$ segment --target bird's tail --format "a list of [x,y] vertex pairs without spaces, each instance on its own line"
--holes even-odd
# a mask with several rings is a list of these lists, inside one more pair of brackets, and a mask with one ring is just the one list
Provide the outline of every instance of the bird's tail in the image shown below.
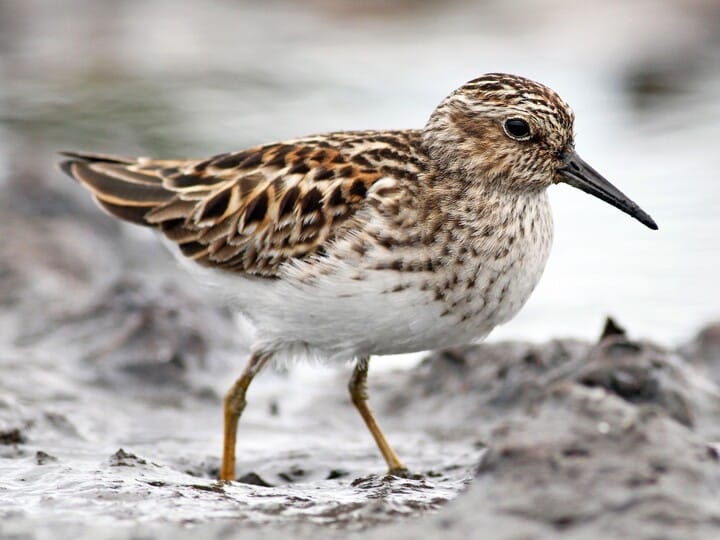
[[61,152],[60,154],[68,159],[61,162],[60,167],[63,171],[89,189],[100,206],[112,215],[121,219],[138,224],[148,226],[156,225],[145,220],[147,213],[170,200],[176,194],[162,185],[162,179],[157,173],[164,163],[156,161],[146,164],[140,159],[100,154],[72,152]]

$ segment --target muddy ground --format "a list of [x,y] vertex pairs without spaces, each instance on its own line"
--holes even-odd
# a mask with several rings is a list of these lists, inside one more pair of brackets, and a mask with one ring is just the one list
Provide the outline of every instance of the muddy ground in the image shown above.
[[[175,538],[335,537],[505,539],[720,538],[720,323],[699,326],[720,316],[717,249],[720,100],[720,12],[716,1],[544,2],[429,2],[275,1],[264,2],[151,0],[120,2],[23,0],[0,3],[0,539]],[[201,156],[329,130],[421,127],[434,106],[455,86],[486,71],[516,72],[551,85],[575,108],[580,153],[658,219],[660,232],[647,231],[598,201],[561,186],[551,190],[556,226],[555,246],[542,282],[518,317],[490,337],[531,339],[542,343],[495,343],[468,349],[437,352],[418,365],[390,372],[386,358],[372,361],[370,397],[390,441],[419,479],[384,478],[382,460],[346,394],[349,367],[287,366],[263,373],[252,386],[238,441],[238,483],[218,485],[222,395],[240,371],[248,353],[230,314],[178,270],[153,237],[101,215],[82,189],[54,170],[57,150],[71,149],[162,157]],[[602,333],[601,320],[611,310],[629,330]],[[555,335],[585,336],[585,341],[547,339]]]
[[[222,485],[214,480],[219,466],[222,394],[241,368],[246,352],[230,313],[206,298],[150,238],[116,225],[70,192],[72,185],[35,193],[18,181],[0,205],[0,221],[15,233],[4,238],[0,253],[0,538],[127,538],[164,537],[255,538],[273,531],[299,538],[346,537],[350,535],[384,538],[482,537],[516,539],[553,538],[717,538],[720,533],[720,415],[720,324],[710,325],[678,350],[638,339],[609,323],[596,343],[562,339],[541,344],[501,343],[435,352],[412,369],[371,371],[371,400],[393,445],[418,477],[407,479],[382,476],[384,463],[345,394],[349,368],[287,366],[263,374],[252,387],[239,438],[238,482]],[[53,211],[37,212],[50,192]]]

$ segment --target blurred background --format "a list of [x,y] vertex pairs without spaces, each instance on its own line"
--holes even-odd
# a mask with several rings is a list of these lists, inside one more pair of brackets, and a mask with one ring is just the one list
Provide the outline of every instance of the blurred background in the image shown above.
[[[161,157],[198,157],[280,139],[333,130],[420,127],[443,97],[467,80],[489,71],[513,72],[541,81],[558,91],[575,109],[578,153],[651,213],[661,228],[652,232],[610,207],[564,185],[551,188],[556,222],[555,246],[543,279],[522,314],[490,337],[540,340],[555,336],[595,337],[606,314],[614,315],[635,334],[673,345],[691,336],[701,324],[720,315],[720,3],[716,0],[608,0],[582,3],[569,0],[482,1],[368,0],[241,1],[237,0],[130,0],[119,2],[88,0],[0,0],[0,305],[29,315],[22,320],[3,318],[7,325],[31,325],[51,314],[56,317],[100,286],[131,275],[158,284],[176,275],[173,263],[153,237],[140,229],[118,224],[96,210],[84,191],[56,170],[57,150],[70,149]],[[176,280],[181,288],[193,289],[191,281]]]

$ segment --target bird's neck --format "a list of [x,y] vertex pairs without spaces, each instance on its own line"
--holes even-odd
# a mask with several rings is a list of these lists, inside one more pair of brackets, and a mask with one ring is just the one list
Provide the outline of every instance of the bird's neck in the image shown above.
[[498,244],[512,245],[518,240],[531,243],[538,241],[542,237],[552,237],[552,219],[546,190],[507,190],[497,183],[485,183],[482,178],[467,178],[467,171],[459,176],[455,170],[451,173],[435,169],[423,179],[422,189],[432,191],[434,196],[420,198],[426,203],[419,213],[420,219],[419,224],[423,229],[427,240],[450,241],[475,249],[478,253],[496,250]]

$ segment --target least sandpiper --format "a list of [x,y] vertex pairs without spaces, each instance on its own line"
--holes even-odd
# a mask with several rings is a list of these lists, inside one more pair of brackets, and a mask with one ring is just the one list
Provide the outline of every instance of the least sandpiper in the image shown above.
[[492,73],[468,82],[441,101],[423,129],[337,132],[264,145],[202,159],[160,160],[68,152],[61,168],[85,186],[104,209],[120,219],[157,229],[206,280],[224,289],[236,310],[251,321],[255,336],[248,366],[224,398],[224,447],[220,479],[234,480],[236,431],[250,382],[271,358],[309,357],[356,362],[349,386],[352,401],[371,432],[393,475],[407,470],[382,433],[367,402],[366,382],[369,356],[411,352],[476,342],[517,313],[540,279],[552,242],[552,216],[545,188],[564,182],[598,197],[656,230],[653,219],[579,157],[574,149],[573,112],[557,94],[545,86],[519,76]]

